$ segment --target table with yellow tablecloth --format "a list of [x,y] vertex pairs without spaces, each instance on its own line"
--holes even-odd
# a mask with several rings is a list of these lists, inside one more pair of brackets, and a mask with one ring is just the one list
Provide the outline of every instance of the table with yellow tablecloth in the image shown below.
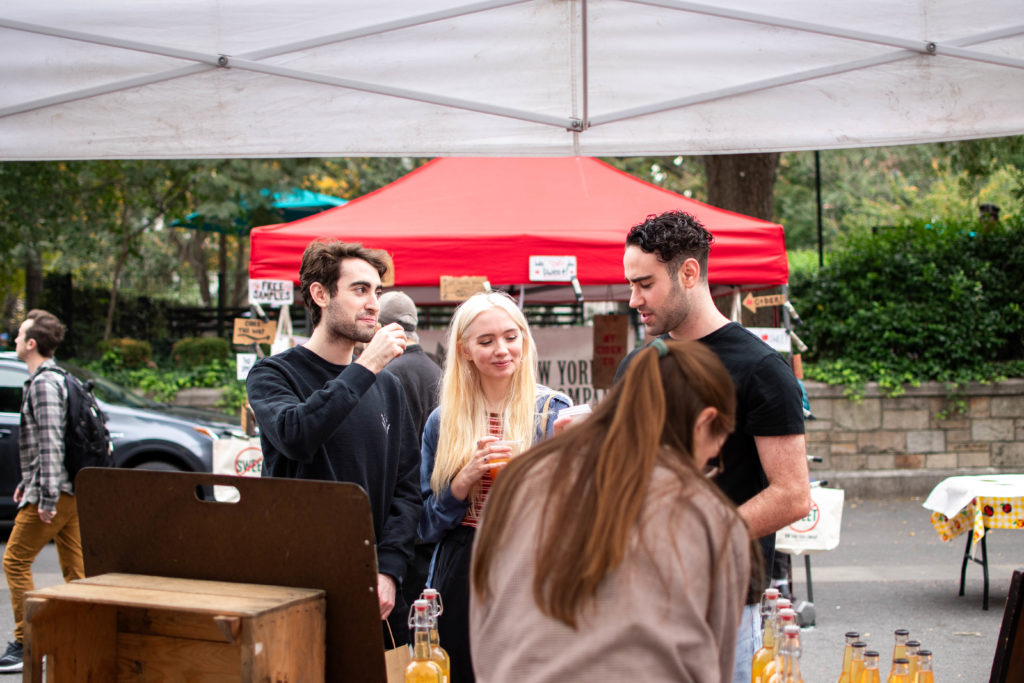
[[[999,529],[1024,529],[1024,474],[1002,474],[998,475],[959,476],[947,478],[934,488],[922,506],[932,511],[931,522],[942,540],[948,542],[969,530],[961,570],[960,595],[963,595],[967,563],[971,560],[982,565],[984,573],[983,609],[988,609],[988,575],[986,530]],[[971,551],[980,546],[982,560],[978,560]]]

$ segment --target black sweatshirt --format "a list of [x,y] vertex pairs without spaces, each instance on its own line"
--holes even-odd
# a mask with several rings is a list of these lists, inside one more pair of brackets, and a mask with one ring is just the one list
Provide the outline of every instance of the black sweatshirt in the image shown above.
[[257,362],[248,375],[246,390],[259,427],[264,459],[263,476],[348,482],[360,485],[369,497],[377,546],[378,572],[392,576],[400,586],[412,554],[422,502],[419,492],[419,444],[401,383],[386,370],[376,375],[360,365],[334,365],[300,345]]

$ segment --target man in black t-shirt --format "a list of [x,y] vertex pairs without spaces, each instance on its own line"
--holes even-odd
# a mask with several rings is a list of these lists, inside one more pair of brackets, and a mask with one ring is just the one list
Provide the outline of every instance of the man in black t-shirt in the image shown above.
[[[806,516],[811,506],[800,388],[792,371],[781,356],[740,325],[729,320],[716,308],[710,293],[707,271],[712,235],[692,216],[682,212],[666,212],[630,229],[623,259],[626,279],[631,289],[629,306],[637,310],[647,335],[677,340],[698,340],[714,350],[730,373],[737,392],[737,426],[721,450],[722,472],[714,481],[738,507],[752,538],[760,539],[765,556],[767,580],[774,555],[774,532]],[[750,661],[761,640],[756,604],[747,605],[737,644],[734,681],[750,681]],[[616,379],[623,373],[635,351],[621,362]]]
[[[247,377],[248,397],[259,426],[264,459],[263,476],[348,482],[360,485],[369,498],[377,553],[377,596],[382,620],[387,618],[398,642],[404,642],[408,614],[400,590],[412,554],[422,503],[419,491],[419,441],[401,382],[383,369],[405,351],[407,341],[401,325],[393,323],[377,328],[382,279],[388,265],[374,252],[358,244],[314,240],[304,252],[299,273],[303,297],[309,310],[314,330],[306,343],[257,361]],[[362,353],[353,361],[355,344],[365,343]]]

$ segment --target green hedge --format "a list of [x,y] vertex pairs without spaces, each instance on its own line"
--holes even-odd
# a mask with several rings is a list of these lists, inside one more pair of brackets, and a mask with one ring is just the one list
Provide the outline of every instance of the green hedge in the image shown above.
[[231,345],[227,340],[219,337],[194,337],[181,339],[173,345],[171,355],[175,362],[192,366],[209,364],[214,361],[222,361],[231,357]]
[[846,236],[821,270],[794,272],[790,284],[791,298],[803,321],[797,332],[811,349],[805,356],[805,370],[808,378],[854,386],[875,380],[896,394],[903,384],[935,379],[952,384],[1022,374],[1024,359],[1024,223],[1015,217],[994,225],[974,222],[957,224],[923,223],[881,228]]
[[125,338],[118,338],[98,342],[98,347],[103,355],[113,351],[118,357],[122,366],[131,369],[153,366],[153,353],[152,346],[149,342]]

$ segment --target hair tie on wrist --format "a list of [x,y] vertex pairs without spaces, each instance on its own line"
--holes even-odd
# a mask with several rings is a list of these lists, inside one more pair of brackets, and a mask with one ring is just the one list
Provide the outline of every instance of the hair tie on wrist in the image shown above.
[[663,357],[667,355],[669,350],[664,340],[659,337],[653,340],[650,344],[650,346],[656,349],[659,357]]

